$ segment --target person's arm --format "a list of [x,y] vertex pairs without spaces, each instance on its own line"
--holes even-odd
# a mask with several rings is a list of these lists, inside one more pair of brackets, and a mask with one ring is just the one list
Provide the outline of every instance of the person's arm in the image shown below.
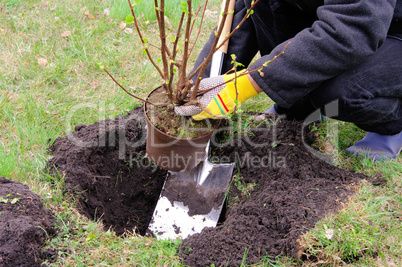
[[304,29],[293,38],[279,45],[268,55],[262,57],[252,66],[251,70],[256,69],[281,52],[286,44],[291,41],[284,53],[262,70],[263,76],[258,71],[250,74],[254,82],[277,103],[282,107],[287,108],[319,86],[323,82],[358,64],[380,47],[384,41],[393,16],[396,0],[325,0],[324,5],[317,9],[318,20],[309,28]]
[[247,74],[247,77],[249,80],[254,89],[259,93],[263,92],[263,90],[261,88],[255,81],[250,74]]

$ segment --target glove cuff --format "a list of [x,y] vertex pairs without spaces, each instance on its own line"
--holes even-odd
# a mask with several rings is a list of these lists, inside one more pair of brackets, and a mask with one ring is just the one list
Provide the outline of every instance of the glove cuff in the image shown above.
[[[243,70],[236,73],[237,75],[234,73],[226,75],[223,76],[225,81],[227,82],[226,86],[227,86],[229,93],[233,100],[237,99],[236,98],[236,88],[237,86],[237,98],[239,102],[239,106],[243,102],[250,98],[255,96],[259,94],[258,93],[254,88],[249,79],[247,74],[244,74],[246,70]],[[231,80],[233,79],[237,76],[236,80],[235,80]],[[235,82],[236,81],[236,85],[235,87]]]

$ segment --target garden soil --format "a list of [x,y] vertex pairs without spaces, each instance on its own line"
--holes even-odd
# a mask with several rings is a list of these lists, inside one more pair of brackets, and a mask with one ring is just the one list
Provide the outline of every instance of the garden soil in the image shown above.
[[51,212],[43,207],[42,200],[39,196],[29,190],[28,186],[0,177],[0,266],[16,266],[29,267],[42,266],[42,261],[46,259],[50,262],[55,261],[56,253],[50,250],[42,251],[42,247],[44,246],[47,239],[55,234],[55,230],[53,228],[54,218]]
[[[234,172],[226,208],[217,227],[204,229],[201,233],[189,237],[183,241],[178,252],[187,266],[240,266],[246,253],[247,264],[259,262],[261,257],[269,256],[274,257],[281,254],[301,257],[297,241],[300,236],[314,226],[316,222],[329,214],[336,212],[353,192],[363,175],[340,169],[324,160],[312,155],[308,148],[313,140],[313,134],[303,131],[301,123],[283,120],[267,115],[260,115],[258,125],[243,137],[227,138],[232,135],[231,127],[227,127],[228,131],[217,131],[213,138],[214,142],[210,155],[210,160],[215,163],[237,162]],[[53,174],[61,175],[65,180],[66,190],[75,195],[79,204],[79,210],[91,219],[102,220],[106,229],[113,228],[119,236],[129,230],[145,235],[167,173],[148,161],[145,154],[145,126],[142,109],[136,109],[127,115],[101,121],[91,125],[78,125],[73,133],[55,140],[50,149],[53,157],[48,163],[48,167]]]
[[215,228],[209,228],[184,240],[180,247],[180,253],[186,265],[191,266],[239,266],[243,263],[251,264],[260,262],[261,258],[266,256],[289,255],[300,259],[304,258],[303,252],[298,246],[298,238],[314,226],[316,222],[326,216],[337,211],[353,192],[360,180],[367,177],[363,175],[340,169],[327,162],[328,156],[322,155],[322,160],[310,153],[309,148],[315,136],[305,128],[303,129],[301,122],[278,120],[272,115],[265,115],[264,121],[259,127],[252,129],[251,135],[245,136],[236,140],[231,144],[227,142],[220,146],[212,149],[211,161],[224,163],[230,161],[237,161],[237,167],[233,173],[243,180],[234,179],[234,183],[242,192],[233,187],[229,195],[229,204],[222,222]]
[[73,193],[78,199],[79,210],[90,219],[101,220],[107,229],[111,228],[119,235],[123,234],[128,231],[145,235],[166,176],[167,172],[160,169],[145,157],[146,124],[143,117],[142,108],[138,108],[126,116],[120,115],[113,119],[108,119],[89,125],[79,125],[75,127],[75,131],[65,137],[60,137],[56,139],[50,149],[54,157],[48,162],[47,166],[53,175],[61,175],[65,180],[66,190]]

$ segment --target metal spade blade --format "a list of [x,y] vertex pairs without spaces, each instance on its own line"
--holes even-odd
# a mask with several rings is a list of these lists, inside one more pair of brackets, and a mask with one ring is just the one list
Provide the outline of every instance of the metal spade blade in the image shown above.
[[190,171],[180,172],[169,172],[153,215],[149,228],[158,239],[170,239],[185,238],[190,235],[201,232],[206,227],[214,227],[217,225],[232,175],[233,169],[235,163],[225,164],[213,164],[206,160],[199,164],[196,168]]

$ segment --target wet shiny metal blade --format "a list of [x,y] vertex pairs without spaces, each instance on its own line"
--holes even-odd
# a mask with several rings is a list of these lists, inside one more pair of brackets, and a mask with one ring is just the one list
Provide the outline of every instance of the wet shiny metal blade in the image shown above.
[[185,238],[190,235],[201,232],[206,227],[215,227],[219,219],[225,197],[232,175],[234,163],[228,164],[213,164],[206,160],[199,165],[193,170],[185,172],[170,172],[163,188],[159,199],[149,228],[158,239],[170,239]]

